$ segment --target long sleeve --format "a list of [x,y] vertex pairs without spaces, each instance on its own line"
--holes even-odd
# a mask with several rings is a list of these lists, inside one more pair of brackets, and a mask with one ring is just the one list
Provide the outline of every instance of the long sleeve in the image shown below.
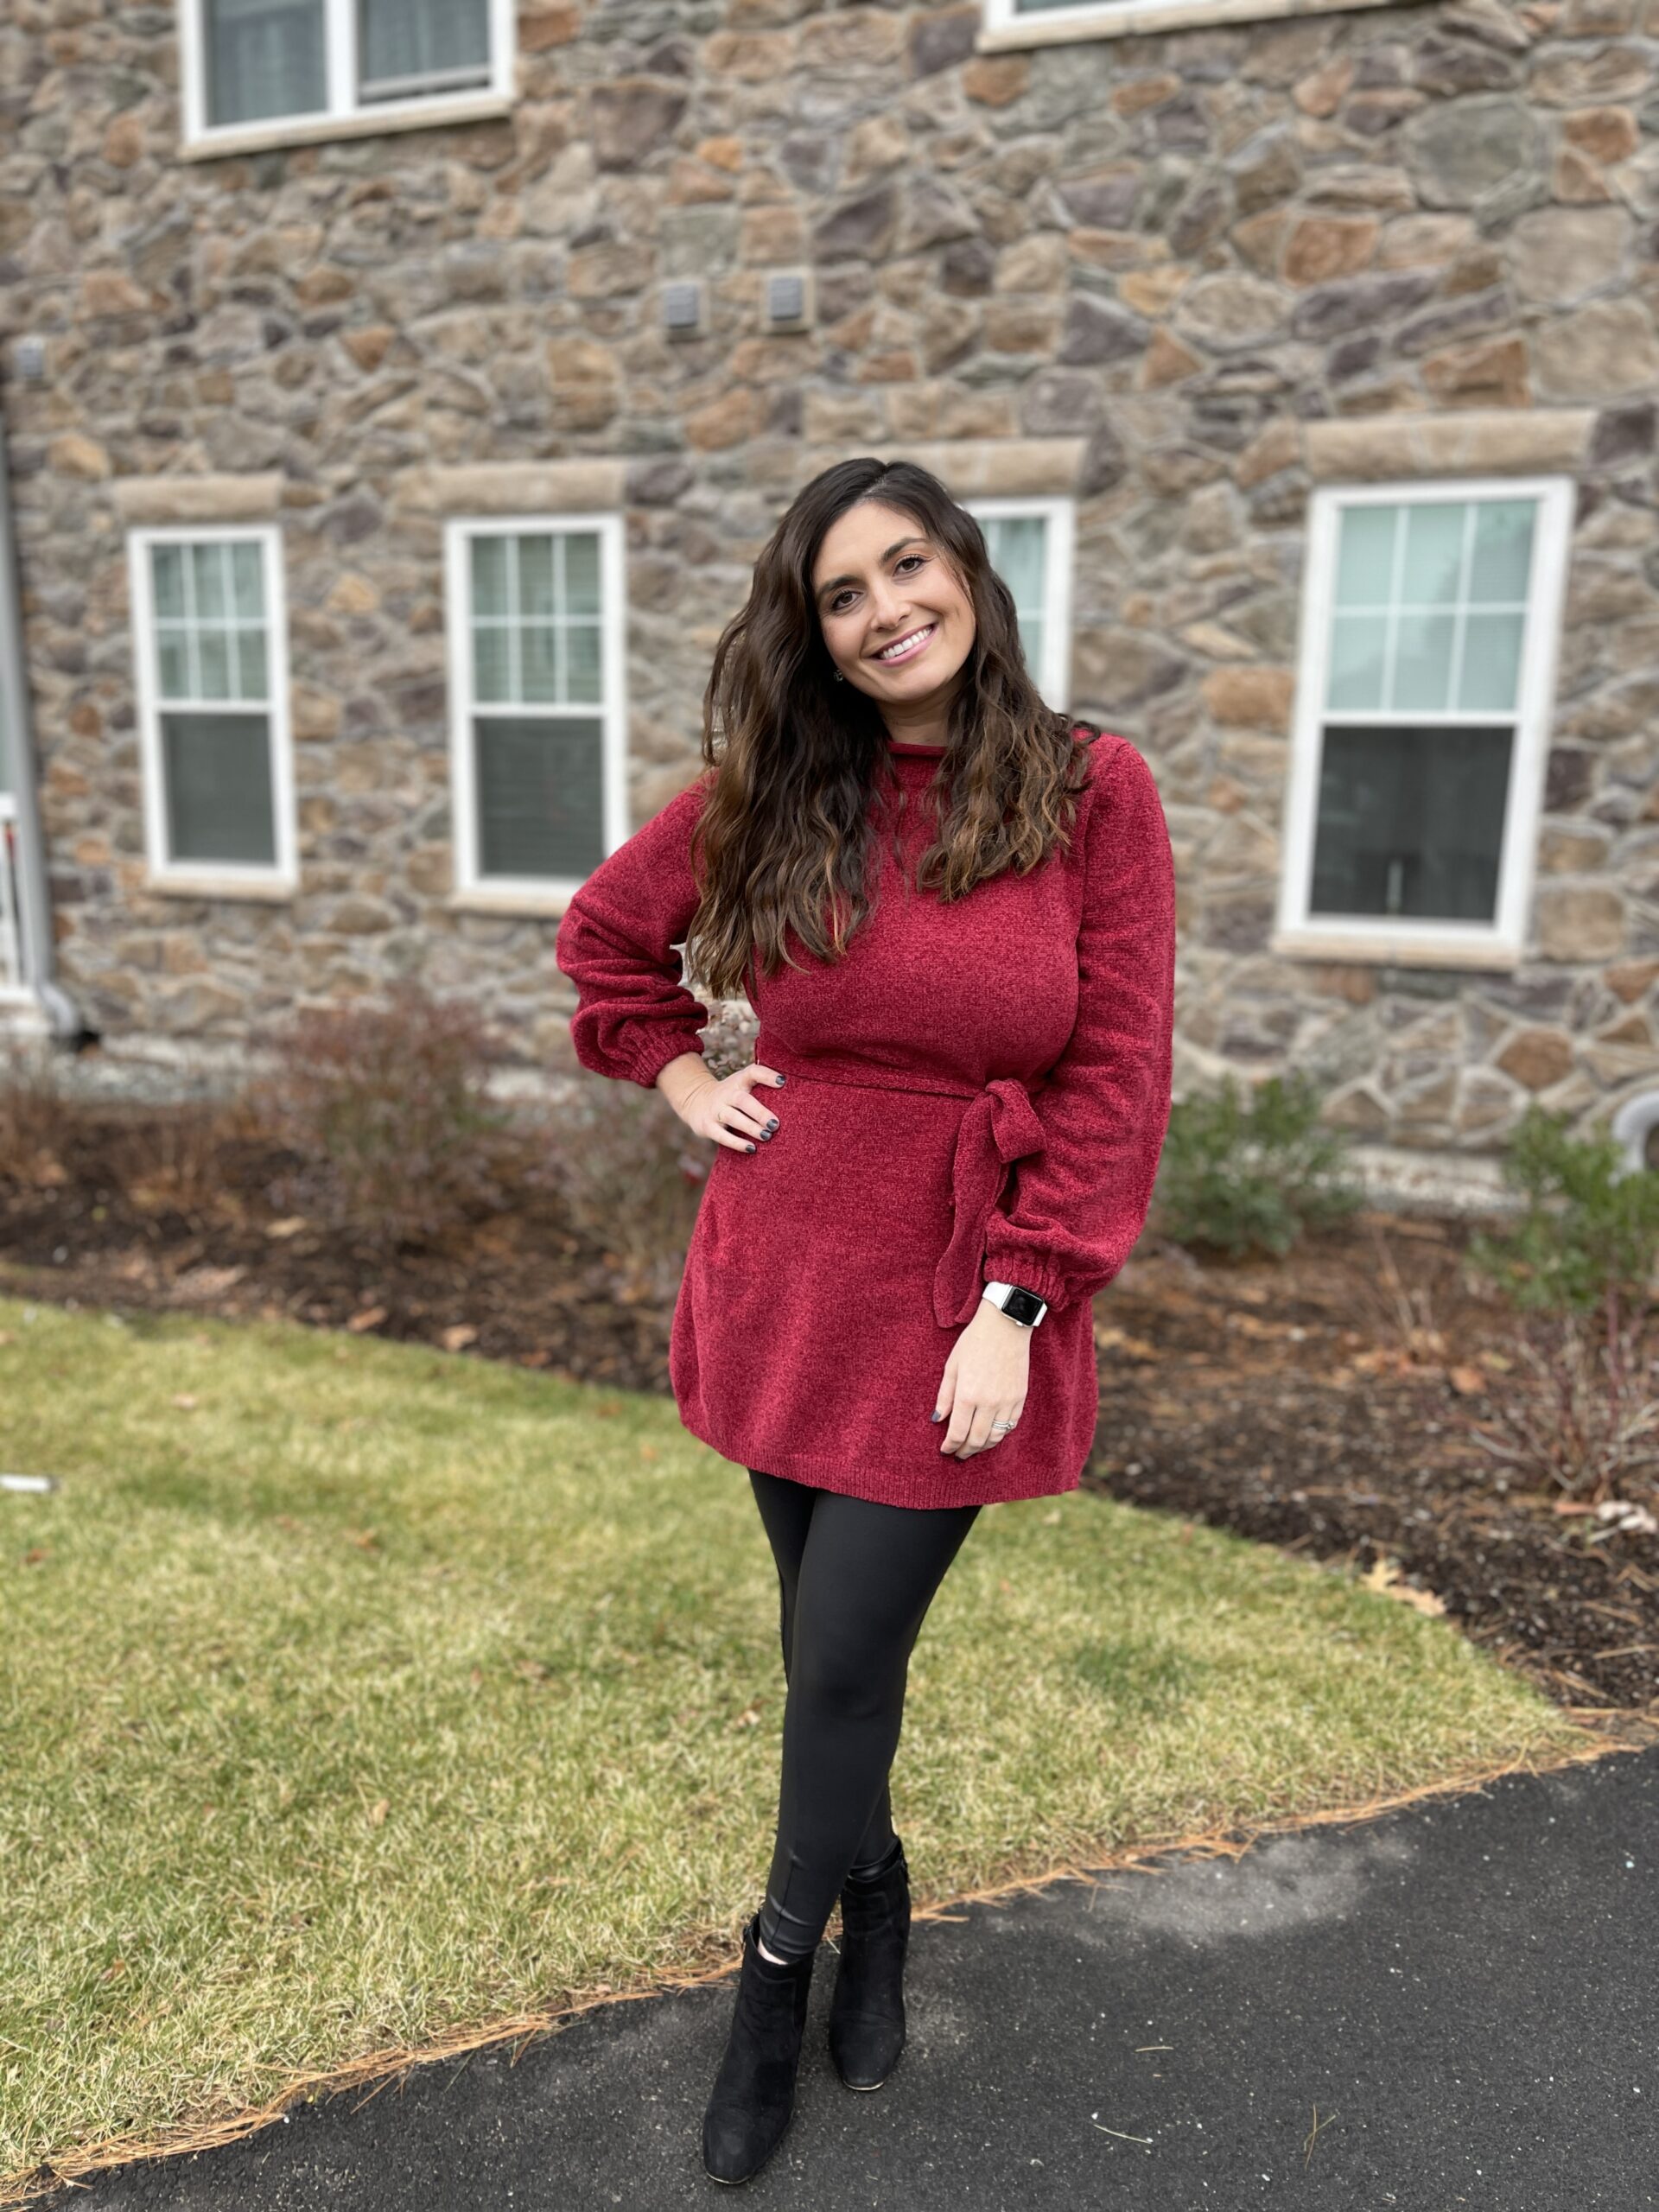
[[1012,1281],[1034,1290],[1057,1311],[1103,1289],[1125,1262],[1145,1224],[1171,1103],[1175,930],[1173,865],[1167,828],[1154,777],[1138,750],[1120,740],[1114,756],[1102,764],[1086,832],[1084,906],[1078,938],[1079,1003],[1072,1034],[1033,1104],[1045,1132],[1043,1149],[1017,1162],[1008,1197],[990,1215],[982,1279]]
[[652,1088],[664,1066],[681,1053],[702,1051],[698,1032],[709,1020],[709,1012],[683,984],[682,957],[672,948],[683,942],[700,901],[691,864],[690,839],[709,787],[700,777],[599,865],[574,895],[560,923],[554,951],[557,966],[575,984],[579,1001],[569,1027],[579,1063],[594,1072]]

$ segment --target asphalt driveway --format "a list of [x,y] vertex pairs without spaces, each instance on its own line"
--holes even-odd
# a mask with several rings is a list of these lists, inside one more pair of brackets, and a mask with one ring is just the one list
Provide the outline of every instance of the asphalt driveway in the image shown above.
[[505,2049],[422,2068],[365,2101],[362,2089],[308,2107],[242,2144],[102,2176],[48,2202],[118,2212],[570,2212],[752,2202],[804,2212],[999,2212],[1015,2207],[1180,2212],[1286,2205],[1338,2212],[1445,2212],[1464,2205],[1502,2212],[1645,2212],[1659,2204],[1659,1749],[1538,1777],[1508,1776],[1476,1794],[1261,1841],[1235,1861],[1172,1855],[1147,1869],[1080,1879],[915,1928],[908,1984],[910,2047],[881,2092],[855,2095],[838,2083],[823,2042],[835,1954],[820,1951],[794,2123],[768,2168],[742,2191],[721,2190],[700,2167],[699,2121],[730,2016],[726,1982],[590,2012],[512,2062]]

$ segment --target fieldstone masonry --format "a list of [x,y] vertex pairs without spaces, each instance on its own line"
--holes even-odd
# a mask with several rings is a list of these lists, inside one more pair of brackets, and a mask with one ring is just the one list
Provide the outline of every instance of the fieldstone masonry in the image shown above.
[[[781,503],[817,466],[851,452],[925,452],[960,489],[1071,490],[1078,500],[1072,703],[1140,744],[1159,774],[1181,882],[1180,1077],[1300,1064],[1330,1085],[1332,1116],[1362,1137],[1405,1147],[1490,1151],[1529,1097],[1592,1116],[1655,1080],[1659,903],[1659,0],[1463,0],[989,51],[973,6],[813,8],[806,0],[520,0],[518,99],[506,118],[206,160],[181,159],[173,9],[15,0],[0,36],[0,338],[45,340],[46,378],[4,385],[61,980],[110,1036],[232,1042],[296,1000],[346,1000],[409,970],[489,1005],[534,1061],[564,1063],[568,1004],[552,957],[555,915],[466,909],[453,898],[440,528],[444,513],[499,505],[616,505],[627,517],[632,808],[644,820],[688,779],[709,652]],[[1321,480],[1569,467],[1581,486],[1529,955],[1513,973],[1285,957],[1271,947],[1308,489]],[[145,870],[123,533],[133,517],[257,516],[283,528],[303,885],[278,903],[158,893]],[[765,272],[803,266],[816,276],[817,322],[786,337],[760,327]],[[709,334],[670,341],[658,327],[658,286],[682,274],[709,281]]]

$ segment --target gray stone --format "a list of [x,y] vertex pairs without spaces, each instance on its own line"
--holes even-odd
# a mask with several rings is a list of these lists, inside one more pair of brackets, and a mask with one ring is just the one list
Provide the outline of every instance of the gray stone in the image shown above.
[[817,222],[813,232],[814,258],[821,263],[851,258],[877,259],[888,250],[896,219],[895,194],[891,182],[881,182],[841,205]]
[[1418,304],[1433,290],[1437,278],[1433,271],[1406,270],[1335,282],[1307,291],[1295,305],[1290,326],[1294,337],[1321,343],[1344,333],[1382,325]]
[[1516,290],[1524,300],[1552,305],[1572,304],[1614,283],[1624,267],[1631,238],[1630,216],[1620,207],[1550,207],[1525,214],[1513,226],[1508,249]]
[[1141,318],[1089,296],[1074,296],[1068,308],[1064,334],[1056,359],[1062,364],[1098,365],[1137,356],[1144,351],[1151,335],[1149,327]]
[[1424,206],[1439,208],[1471,207],[1518,172],[1529,170],[1540,159],[1541,134],[1536,119],[1517,99],[1494,97],[1459,100],[1426,109],[1406,124],[1404,135],[1408,160]]

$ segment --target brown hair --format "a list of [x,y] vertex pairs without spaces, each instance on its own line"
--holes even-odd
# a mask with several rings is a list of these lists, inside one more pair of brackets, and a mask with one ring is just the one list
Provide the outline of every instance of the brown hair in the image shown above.
[[945,748],[932,783],[939,828],[918,862],[917,882],[950,902],[1012,866],[1023,875],[1069,839],[1086,766],[1071,718],[1046,705],[1024,664],[1013,595],[991,565],[981,526],[933,474],[913,462],[848,459],[818,474],[795,498],[756,562],[748,600],[720,636],[703,702],[702,757],[713,774],[695,837],[702,899],[687,938],[687,964],[715,997],[742,994],[753,960],[767,976],[791,957],[784,942],[791,928],[812,957],[836,959],[870,909],[866,875],[874,838],[868,805],[878,769],[887,772],[886,727],[876,702],[850,684],[836,684],[812,594],[812,569],[829,528],[858,501],[874,499],[899,510],[931,539],[971,601],[976,633],[950,711]]

